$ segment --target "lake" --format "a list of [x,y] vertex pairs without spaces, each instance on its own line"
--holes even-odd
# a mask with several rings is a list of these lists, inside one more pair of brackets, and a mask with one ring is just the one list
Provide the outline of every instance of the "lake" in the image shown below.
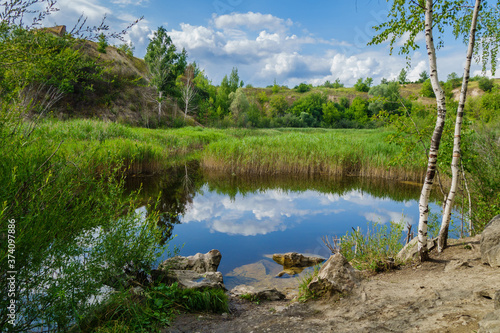
[[[418,200],[422,185],[387,180],[346,177],[342,178],[325,178],[273,177],[247,178],[230,175],[205,173],[194,163],[181,168],[172,169],[160,176],[128,179],[128,187],[132,189],[142,185],[143,196],[156,198],[161,191],[160,206],[164,213],[162,221],[166,237],[176,235],[168,244],[181,247],[180,254],[185,256],[217,249],[223,254],[219,269],[224,276],[224,281],[228,290],[238,284],[285,286],[290,279],[274,278],[282,268],[269,258],[275,253],[297,252],[329,258],[330,252],[321,239],[325,236],[341,236],[358,227],[365,233],[370,223],[386,224],[391,221],[412,225],[415,232],[418,221]],[[431,211],[439,213],[439,207],[431,203]]]

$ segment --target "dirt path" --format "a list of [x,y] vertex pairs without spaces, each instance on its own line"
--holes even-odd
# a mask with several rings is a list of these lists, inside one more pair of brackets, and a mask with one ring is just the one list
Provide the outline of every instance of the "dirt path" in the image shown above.
[[495,291],[500,290],[500,269],[480,264],[479,237],[460,241],[452,241],[452,245],[442,254],[431,253],[432,260],[417,266],[408,266],[403,269],[377,275],[366,279],[348,296],[337,301],[323,299],[301,303],[291,300],[280,302],[266,302],[259,304],[233,298],[231,300],[232,313],[221,315],[182,315],[164,332],[344,332],[473,332],[478,330],[478,322],[488,313],[494,310],[493,296]]

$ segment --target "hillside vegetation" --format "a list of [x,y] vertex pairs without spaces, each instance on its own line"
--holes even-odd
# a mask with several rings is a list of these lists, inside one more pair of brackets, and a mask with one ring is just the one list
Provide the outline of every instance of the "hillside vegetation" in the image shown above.
[[[141,199],[137,193],[125,193],[123,178],[165,171],[168,167],[196,160],[204,167],[227,175],[280,175],[306,178],[339,175],[421,180],[427,155],[426,151],[436,114],[426,80],[418,84],[386,82],[373,86],[371,78],[359,79],[354,88],[346,88],[339,80],[316,87],[303,83],[294,88],[275,84],[265,88],[245,87],[236,68],[215,85],[196,64],[188,64],[185,51],[178,52],[162,30],[155,33],[144,61],[119,48],[107,46],[105,34],[98,35],[97,43],[70,35],[55,36],[43,30],[31,29],[5,21],[0,24],[0,241],[0,284],[9,286],[15,295],[0,299],[0,331],[24,332],[52,327],[59,331],[82,330],[87,325],[102,324],[103,331],[154,331],[167,324],[176,310],[187,306],[185,295],[178,290],[156,286],[145,291],[148,302],[139,302],[127,289],[130,282],[124,271],[141,276],[148,272],[168,246],[159,227],[162,218],[158,198],[152,198],[146,214],[135,210]],[[481,93],[472,84],[471,97],[467,103],[463,134],[463,184],[460,189],[463,213],[473,221],[472,233],[480,231],[492,216],[500,213],[500,162],[499,131],[500,95],[497,82],[484,78],[475,78]],[[451,77],[445,84],[450,112],[443,135],[438,172],[446,179],[452,154],[454,94],[457,78]],[[120,290],[104,305],[99,302],[105,285]],[[9,319],[7,309],[14,303],[17,317],[16,327]],[[161,35],[167,45],[156,43]],[[213,295],[200,295],[210,302]],[[176,298],[175,305],[166,302]],[[165,293],[179,298],[164,297]]]

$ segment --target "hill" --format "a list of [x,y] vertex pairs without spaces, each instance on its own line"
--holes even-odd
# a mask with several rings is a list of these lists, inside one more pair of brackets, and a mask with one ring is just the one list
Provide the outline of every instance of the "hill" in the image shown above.
[[[86,41],[82,47],[82,52],[105,68],[105,73],[102,80],[92,82],[92,90],[76,90],[72,93],[67,94],[55,107],[55,112],[58,118],[62,119],[75,118],[94,118],[113,121],[134,126],[153,127],[164,125],[171,125],[172,118],[164,119],[168,123],[162,124],[158,117],[158,105],[155,99],[156,95],[154,89],[148,86],[148,70],[144,60],[131,56],[113,46],[108,46],[105,53],[99,53],[97,43]],[[242,88],[250,103],[258,106],[261,115],[269,113],[271,96],[283,96],[289,107],[300,98],[317,93],[325,94],[328,101],[337,102],[347,99],[351,103],[357,96],[367,101],[370,97],[367,92],[360,92],[352,88],[330,88],[319,86],[302,93],[296,90],[281,86],[277,92],[270,88],[258,88],[250,87]],[[416,83],[400,85],[400,93],[402,97],[418,101],[424,105],[435,105],[435,99],[421,96],[422,84]],[[163,114],[170,115],[183,115],[179,102],[174,98],[170,98],[164,103]],[[468,95],[477,96],[485,93],[477,87],[478,82],[471,82]],[[199,101],[208,103],[209,94],[198,89]],[[456,100],[459,96],[459,87],[452,92]],[[219,88],[211,86],[215,92]],[[200,107],[195,112],[200,113]],[[217,109],[217,104],[212,107]],[[198,118],[204,117],[199,114]],[[264,94],[266,98],[262,100]]]

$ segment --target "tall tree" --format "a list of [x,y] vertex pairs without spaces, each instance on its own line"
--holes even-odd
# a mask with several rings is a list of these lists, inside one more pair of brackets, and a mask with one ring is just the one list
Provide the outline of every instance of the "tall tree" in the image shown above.
[[[454,136],[453,153],[451,166],[452,172],[452,180],[449,192],[446,198],[443,213],[441,226],[438,238],[438,251],[442,252],[447,245],[447,241],[449,226],[451,218],[451,213],[458,185],[459,171],[459,167],[461,155],[461,130],[467,91],[470,73],[470,70],[475,43],[477,22],[481,4],[481,0],[476,0],[471,23],[468,48],[467,52],[461,91],[459,103],[457,111]],[[453,73],[448,77],[449,81],[458,79],[457,73]]]
[[185,50],[179,53],[172,41],[165,28],[161,26],[154,34],[148,45],[145,57],[144,58],[150,73],[150,86],[154,87],[157,92],[158,111],[160,116],[163,101],[168,96],[178,97],[179,92],[176,86],[176,78],[184,73],[186,65],[186,54]]
[[194,80],[195,78],[195,68],[193,65],[189,65],[186,69],[184,75],[180,79],[180,88],[182,101],[184,104],[184,119],[186,119],[188,113],[195,109],[193,103],[197,95],[197,91]]
[[[387,21],[374,28],[381,33],[374,37],[370,44],[378,44],[390,39],[391,53],[395,44],[403,37],[407,37],[399,52],[407,55],[419,47],[416,42],[416,38],[419,33],[424,32],[429,64],[431,84],[436,97],[437,111],[437,118],[429,150],[427,170],[424,184],[422,188],[419,205],[418,248],[421,260],[428,260],[427,237],[427,226],[429,210],[428,203],[437,168],[437,160],[446,114],[446,98],[438,78],[438,71],[435,40],[438,48],[444,44],[443,37],[446,26],[451,26],[455,38],[461,38],[466,40],[473,23],[473,12],[476,7],[470,6],[469,1],[454,0],[450,1],[440,0],[393,0]],[[483,70],[490,59],[494,71],[498,45],[498,10],[493,7],[488,7],[485,1],[482,7],[482,12],[484,16],[484,23],[481,27],[479,34],[481,38],[479,50],[483,51]],[[437,31],[436,37],[433,35]],[[467,82],[463,83],[467,86]]]

